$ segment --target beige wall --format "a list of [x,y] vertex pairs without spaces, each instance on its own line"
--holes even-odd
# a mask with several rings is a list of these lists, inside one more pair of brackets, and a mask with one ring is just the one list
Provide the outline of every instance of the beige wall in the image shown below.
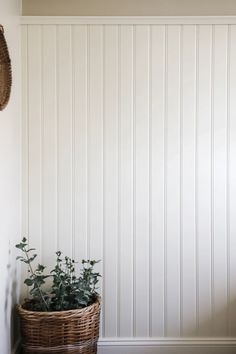
[[103,16],[110,15],[131,15],[135,16],[144,15],[161,15],[165,16],[192,15],[236,15],[236,0],[39,0],[23,0],[23,15],[85,15],[105,15]]

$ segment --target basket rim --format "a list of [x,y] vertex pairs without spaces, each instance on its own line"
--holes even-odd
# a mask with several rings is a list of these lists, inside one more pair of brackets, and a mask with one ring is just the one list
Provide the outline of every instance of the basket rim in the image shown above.
[[67,315],[71,314],[80,313],[91,310],[92,308],[97,306],[98,304],[100,308],[101,302],[101,296],[97,296],[96,301],[94,302],[90,305],[80,309],[74,309],[59,311],[33,311],[23,308],[23,304],[18,304],[17,306],[17,310],[22,313],[24,313],[30,315],[35,315],[48,317],[47,316],[59,315],[63,315],[63,313]]

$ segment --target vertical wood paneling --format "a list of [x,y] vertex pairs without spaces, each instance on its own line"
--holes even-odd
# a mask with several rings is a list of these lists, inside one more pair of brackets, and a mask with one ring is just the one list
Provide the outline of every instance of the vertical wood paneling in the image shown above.
[[214,150],[213,159],[213,168],[214,178],[213,182],[214,202],[214,208],[213,212],[214,216],[214,245],[213,249],[214,255],[214,335],[226,335],[227,331],[227,254],[227,239],[226,210],[227,164],[227,144],[226,140],[227,136],[227,26],[216,26],[213,30],[214,58],[213,106],[214,111],[212,132],[213,134],[213,146]]
[[74,242],[74,254],[76,260],[88,259],[87,250],[87,146],[88,142],[87,137],[87,122],[88,118],[87,114],[88,110],[87,102],[88,98],[88,45],[88,30],[86,25],[84,26],[74,26],[72,29],[73,51],[74,58],[73,61],[73,78],[74,100],[74,164],[74,233],[75,237]]
[[152,336],[157,337],[164,335],[164,306],[165,302],[164,293],[164,206],[164,118],[165,105],[164,107],[165,79],[165,26],[153,26],[151,29],[151,55],[150,98],[150,159],[151,163],[150,170],[150,205],[151,207],[150,212],[151,218],[150,222],[151,248],[150,258],[151,266],[151,276],[150,319],[150,327]]
[[135,126],[134,130],[135,138],[134,152],[135,166],[135,184],[134,188],[135,198],[134,210],[135,216],[135,269],[135,287],[134,291],[135,301],[135,312],[134,335],[138,337],[144,337],[148,335],[149,331],[149,240],[149,28],[146,26],[137,26],[135,30],[135,65],[134,72],[135,76],[134,80],[135,84],[134,90],[135,98]]
[[[103,26],[93,26],[93,25],[88,27],[88,111],[88,148],[88,202],[88,235],[87,239],[88,257],[92,259],[100,259],[104,263],[103,254],[103,185],[103,102]],[[104,283],[106,279],[106,270],[104,273]]]
[[166,176],[166,230],[166,290],[166,336],[179,336],[180,332],[180,89],[180,26],[169,26],[167,34],[167,92],[166,103],[167,107],[166,114]]
[[[28,112],[28,104],[29,100],[28,91],[28,72],[29,68],[28,63],[28,26],[26,25],[22,27],[21,32],[22,43],[21,48],[24,60],[22,60],[22,117],[22,190],[23,192],[21,196],[22,200],[22,235],[29,236],[29,179],[29,135]],[[25,286],[21,286],[21,298],[23,299],[27,296],[27,291]],[[22,269],[21,276],[21,284],[23,284],[25,277],[26,271]]]
[[41,91],[42,79],[41,75],[42,71],[41,62],[41,26],[37,25],[28,27],[28,135],[28,140],[29,148],[28,152],[29,160],[28,196],[28,212],[29,216],[28,225],[29,240],[33,242],[35,247],[41,255],[41,233],[42,227],[41,222],[42,214],[41,203],[42,179],[41,181],[42,173],[42,159],[41,161],[42,156],[41,151],[42,143],[41,139],[42,119],[41,113],[42,107],[42,102]]
[[59,26],[57,30],[57,86],[58,94],[57,98],[58,102],[57,123],[57,150],[58,188],[58,248],[67,255],[72,256],[72,98],[72,57],[71,34],[71,26]]
[[182,307],[181,305],[182,326],[181,330],[183,336],[194,335],[196,331],[196,314],[197,310],[196,301],[196,266],[197,262],[196,255],[196,211],[195,206],[196,200],[195,196],[196,192],[195,185],[195,173],[196,163],[195,159],[196,147],[195,135],[196,127],[196,87],[198,83],[196,80],[196,74],[198,69],[196,65],[196,26],[183,26],[181,30],[181,71],[180,84],[181,106],[180,110],[181,118],[180,128],[181,140],[181,195],[181,254],[182,258],[181,271],[181,293]]
[[133,261],[132,256],[133,250],[132,246],[133,228],[133,30],[131,26],[122,26],[120,29],[120,60],[119,83],[119,100],[120,110],[119,112],[120,130],[120,207],[120,256],[118,265],[119,269],[119,291],[118,296],[120,308],[119,328],[118,329],[121,337],[132,337],[133,333],[133,314],[131,310],[133,305]]
[[44,26],[42,29],[42,84],[42,113],[41,117],[42,121],[42,144],[41,148],[42,154],[42,165],[41,167],[42,179],[42,253],[43,263],[50,265],[54,265],[54,259],[51,255],[56,251],[57,247],[57,185],[55,182],[57,178],[57,133],[56,88],[56,72],[55,68],[56,56],[56,31],[55,26]]
[[28,235],[28,206],[29,208],[28,201],[28,197],[29,189],[28,191],[29,168],[28,163],[29,165],[29,159],[28,152],[29,154],[28,137],[29,137],[28,130],[29,126],[28,125],[28,103],[29,99],[28,94],[28,26],[26,25],[21,28],[22,44],[22,52],[24,56],[24,60],[22,62],[22,75],[23,79],[22,86],[22,113],[23,111],[22,120],[22,169],[24,172],[22,178],[22,189],[25,193],[22,193],[22,235]]
[[229,255],[228,253],[229,261],[229,287],[230,291],[229,296],[230,303],[229,310],[229,335],[235,336],[236,332],[236,324],[235,320],[236,316],[236,284],[235,280],[236,268],[236,256],[235,258],[236,250],[236,220],[235,216],[236,204],[236,132],[236,121],[235,117],[236,107],[236,68],[235,64],[236,58],[236,26],[234,25],[229,27],[228,56],[229,54],[228,69],[228,110],[228,159],[229,163],[228,170],[228,208],[229,206],[228,215],[229,247]]
[[196,140],[197,147],[196,156],[196,185],[197,191],[196,198],[197,231],[198,247],[198,277],[197,281],[198,323],[198,335],[210,335],[211,329],[212,303],[211,304],[212,295],[211,282],[212,284],[211,269],[211,188],[211,79],[211,61],[212,57],[211,48],[212,30],[211,26],[200,26],[197,37],[198,47],[198,73],[197,78],[198,82],[197,89],[197,93]]
[[89,258],[102,260],[97,269],[103,273],[103,316],[102,335],[106,337],[153,338],[168,336],[223,336],[235,334],[236,295],[235,280],[235,202],[236,196],[235,177],[235,111],[236,50],[235,43],[236,31],[235,26],[190,25],[186,26],[174,25],[111,25],[35,25],[23,27],[23,139],[23,231],[29,234],[31,244],[37,248],[44,262],[50,265],[57,247],[78,259]]
[[105,240],[104,255],[104,264],[106,271],[105,287],[103,293],[108,300],[104,305],[105,336],[114,338],[117,334],[117,256],[119,231],[118,218],[118,138],[119,134],[118,113],[118,26],[112,26],[108,28],[105,26],[104,33],[104,119],[104,135],[103,139],[104,143],[104,229],[103,236]]

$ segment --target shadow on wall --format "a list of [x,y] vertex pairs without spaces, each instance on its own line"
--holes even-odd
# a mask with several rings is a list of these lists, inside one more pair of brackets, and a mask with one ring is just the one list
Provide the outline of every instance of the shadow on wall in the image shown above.
[[16,344],[19,337],[19,327],[16,312],[15,304],[16,304],[18,300],[17,293],[17,270],[16,265],[12,258],[11,249],[9,248],[8,252],[7,275],[8,282],[5,291],[4,317],[5,321],[5,326],[9,329],[10,337],[11,349],[12,347],[13,349]]
[[206,317],[203,319],[198,321],[198,325],[196,330],[196,323],[190,322],[185,324],[185,333],[184,337],[222,337],[220,338],[235,337],[236,335],[236,299],[232,300],[228,305],[221,308],[211,309],[215,313],[211,316],[209,316],[206,310]]

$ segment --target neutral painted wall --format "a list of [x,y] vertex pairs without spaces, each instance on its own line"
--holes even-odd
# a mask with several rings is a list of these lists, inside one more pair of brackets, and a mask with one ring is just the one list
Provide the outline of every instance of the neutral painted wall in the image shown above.
[[104,15],[111,15],[115,16],[124,15],[142,16],[146,15],[157,16],[163,15],[167,16],[186,15],[236,15],[236,0],[151,0],[39,0],[23,0],[23,14],[26,15],[81,15],[93,15],[97,16]]
[[[126,354],[132,342],[141,344],[141,353],[152,352],[152,340],[159,339],[172,346],[172,338],[218,337],[227,339],[236,335],[236,220],[234,215],[236,208],[236,68],[236,25],[76,25],[69,25],[69,19],[62,25],[23,25],[24,91],[23,153],[24,163],[24,233],[30,236],[31,245],[38,249],[43,263],[52,264],[53,253],[58,249],[78,259],[90,257],[101,260],[103,304],[102,342],[110,353],[106,343],[120,342]],[[168,353],[177,353],[179,349],[166,349]]]
[[20,174],[21,148],[20,143],[21,121],[21,103],[20,90],[21,86],[20,65],[21,61],[20,54],[20,30],[19,21],[21,10],[21,6],[20,1],[14,0],[0,0],[0,23],[5,27],[5,34],[9,47],[12,64],[13,86],[9,104],[5,110],[0,112],[0,241],[0,270],[1,274],[0,297],[0,331],[1,353],[8,354],[11,352],[11,343],[14,342],[13,308],[17,300],[17,293],[15,255],[14,247],[16,240],[20,238],[21,233],[20,222],[21,217],[20,212],[20,192],[21,178]]

